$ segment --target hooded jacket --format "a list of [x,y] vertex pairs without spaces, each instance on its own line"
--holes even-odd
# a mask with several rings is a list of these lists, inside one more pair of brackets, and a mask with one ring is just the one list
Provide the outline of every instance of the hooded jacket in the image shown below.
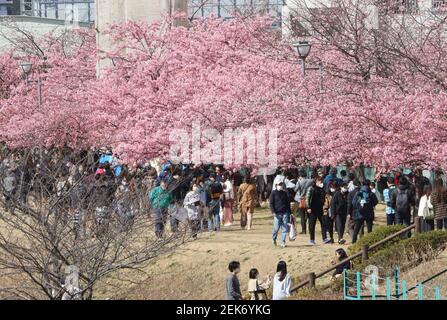
[[[353,209],[354,213],[354,220],[363,220],[361,219],[370,220],[374,220],[374,207],[378,204],[378,200],[375,194],[371,190],[368,186],[362,186],[358,192],[354,196],[352,200]],[[369,197],[369,202],[362,207],[360,200],[362,198],[366,195]]]

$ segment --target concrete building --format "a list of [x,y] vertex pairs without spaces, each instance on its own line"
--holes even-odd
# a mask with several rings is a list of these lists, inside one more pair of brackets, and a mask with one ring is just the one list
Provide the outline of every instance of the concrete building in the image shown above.
[[20,10],[22,15],[37,17],[41,17],[54,19],[67,20],[81,22],[93,22],[95,17],[95,0],[19,0],[21,9]]
[[193,19],[207,17],[213,14],[215,17],[230,18],[236,13],[243,15],[258,14],[266,14],[272,16],[275,21],[274,23],[276,27],[280,27],[282,22],[282,14],[283,8],[286,4],[286,0],[217,0],[213,1],[205,0],[188,0],[188,16]]
[[[411,27],[411,23],[417,24],[431,19],[436,16],[445,16],[447,12],[447,0],[401,0],[384,5],[381,9],[387,13],[389,19],[390,17],[398,23],[402,24],[405,20],[407,27]],[[286,0],[286,5],[283,10],[283,24],[282,26],[283,36],[290,38],[302,37],[312,31],[307,29],[305,23],[295,18],[300,16],[308,10],[318,10],[336,8],[338,1],[328,0]],[[380,22],[383,16],[379,14],[379,6],[373,5],[371,1],[358,0],[357,4],[367,16],[367,23],[369,28],[374,29],[380,28]],[[407,15],[412,18],[406,19]]]
[[0,0],[0,16],[11,15],[19,15],[20,13],[20,0]]
[[[11,47],[11,42],[7,39],[12,39],[17,28],[31,34],[36,37],[42,36],[50,32],[57,32],[66,28],[71,28],[71,25],[62,20],[37,17],[23,16],[0,16],[0,52],[4,51]],[[81,23],[76,26],[89,28],[93,26],[91,23]]]

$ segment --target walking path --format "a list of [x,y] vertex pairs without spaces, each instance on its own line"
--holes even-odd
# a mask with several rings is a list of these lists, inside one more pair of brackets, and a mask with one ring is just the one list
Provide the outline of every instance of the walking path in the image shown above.
[[[316,234],[317,246],[308,246],[309,239],[307,235],[299,235],[295,242],[287,242],[287,248],[273,247],[271,241],[271,233],[273,221],[270,211],[265,208],[260,208],[255,211],[254,225],[251,231],[241,230],[239,226],[239,214],[235,214],[235,225],[216,233],[204,233],[200,235],[198,240],[187,244],[175,252],[163,256],[144,269],[146,273],[133,271],[117,274],[106,282],[116,285],[116,290],[102,289],[97,291],[97,298],[130,299],[223,299],[225,290],[224,286],[228,263],[232,260],[237,260],[241,262],[242,272],[240,276],[241,288],[246,293],[249,269],[255,266],[259,271],[262,279],[268,274],[274,275],[277,262],[283,260],[287,262],[289,270],[297,282],[297,277],[302,276],[309,272],[322,270],[330,266],[335,250],[341,246],[337,244],[322,244],[320,231],[318,227]],[[376,215],[377,219],[376,224],[383,224],[385,217],[383,206],[379,206]],[[350,244],[349,240],[343,247],[347,248]],[[132,279],[130,282],[123,279]],[[115,293],[112,297],[111,292]]]

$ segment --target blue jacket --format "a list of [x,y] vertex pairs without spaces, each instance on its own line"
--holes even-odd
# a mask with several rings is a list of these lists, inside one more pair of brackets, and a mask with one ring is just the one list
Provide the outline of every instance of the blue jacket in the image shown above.
[[333,180],[335,181],[336,185],[341,185],[343,182],[344,181],[336,176],[337,175],[330,174],[325,177],[323,182],[324,186],[324,188],[326,188],[330,181]]
[[[356,220],[362,220],[360,219],[370,220],[374,219],[374,207],[378,204],[378,200],[375,194],[371,190],[368,186],[362,186],[359,191],[357,191],[352,200],[353,209],[354,213],[353,219]],[[362,207],[360,203],[362,199],[364,200],[369,197],[368,203]]]

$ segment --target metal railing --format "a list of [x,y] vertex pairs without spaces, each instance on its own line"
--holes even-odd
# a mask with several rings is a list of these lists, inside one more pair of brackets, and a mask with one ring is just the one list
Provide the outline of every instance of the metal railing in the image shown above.
[[308,274],[306,280],[300,283],[291,289],[292,293],[297,291],[297,290],[306,286],[313,288],[316,286],[316,279],[320,278],[325,275],[333,271],[338,267],[343,265],[353,260],[361,257],[362,261],[368,260],[368,253],[373,250],[398,237],[409,232],[413,229],[415,229],[415,233],[420,233],[421,229],[420,218],[415,216],[414,224],[407,227],[393,234],[374,244],[370,246],[364,245],[361,251],[345,259],[325,270],[321,272],[317,273],[313,272]]
[[[390,277],[380,277],[374,273],[370,274],[366,274],[356,271],[344,270],[343,274],[344,300],[357,300],[368,299],[375,300],[379,299],[394,300],[446,300],[447,296],[441,296],[441,289],[439,286],[433,287],[425,284],[439,277],[447,272],[447,268],[437,273],[409,288],[406,280],[401,280],[399,270],[397,267],[394,271],[394,285]],[[385,291],[379,289],[384,287],[379,285],[381,282],[385,284]],[[350,287],[353,291],[352,295],[350,292]]]

